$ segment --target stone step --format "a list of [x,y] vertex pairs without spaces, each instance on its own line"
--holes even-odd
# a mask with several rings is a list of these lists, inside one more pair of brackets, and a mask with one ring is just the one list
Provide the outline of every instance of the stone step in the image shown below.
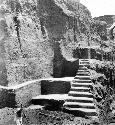
[[72,79],[72,83],[91,83],[93,82],[89,79],[87,80],[81,79],[77,79],[77,78],[73,80]]
[[80,76],[76,75],[74,79],[85,80],[90,80],[90,76]]
[[85,62],[83,63],[87,62],[85,63],[91,63],[87,60],[80,60],[79,63]]
[[78,72],[90,73],[88,72],[90,71],[86,70],[78,69]]
[[82,70],[87,71],[89,70],[85,67],[81,66],[79,66],[79,70]]
[[78,91],[83,92],[89,92],[90,90],[90,88],[86,87],[71,87],[70,91],[76,91],[80,92]]
[[90,62],[88,61],[79,61],[79,65],[82,64],[90,64]]
[[81,86],[88,85],[93,85],[93,83],[89,82],[74,82],[70,84],[74,85],[72,84],[79,85],[83,85]]
[[82,62],[86,62],[90,63],[89,60],[80,60],[79,63]]
[[75,105],[88,106],[94,106],[94,104],[93,103],[89,103],[77,102],[67,102],[63,105]]
[[89,73],[79,72],[75,75],[82,76],[90,76],[90,74]]
[[68,96],[66,100],[71,100],[69,99],[77,101],[79,100],[84,101],[89,101],[93,102],[93,98],[82,97],[78,97]]
[[86,76],[88,75],[84,76],[86,75],[82,76],[77,75],[73,78],[75,79],[76,78],[80,79],[78,78],[90,78],[90,76]]
[[83,64],[81,65],[85,64],[89,64],[87,65],[91,64],[87,61],[83,62],[80,62],[79,65]]
[[87,87],[85,88],[89,87],[89,89],[92,85],[92,83],[84,83],[86,84],[78,83],[74,83],[70,86],[75,87]]
[[89,69],[85,68],[89,66],[89,64],[80,64],[79,67],[79,69],[83,69],[87,70]]
[[80,92],[74,91],[70,91],[69,94],[72,93],[70,94],[74,94],[87,95],[92,95],[92,93],[86,92]]
[[79,61],[89,61],[89,59],[79,59]]
[[59,105],[64,103],[65,101],[66,99],[67,101],[68,95],[69,94],[50,94],[48,95],[40,95],[32,98],[31,103],[35,105],[48,105],[46,104],[53,105]]
[[83,92],[89,92],[91,90],[89,89],[70,89],[70,91],[74,91]]
[[68,98],[68,94],[50,94],[46,95],[38,95],[38,96],[31,98],[34,99],[48,99],[51,100],[49,99],[60,100],[64,100]]
[[68,96],[78,97],[82,97],[93,98],[93,95],[91,93],[87,92],[80,92],[70,91],[68,94]]
[[90,64],[88,62],[81,62],[80,61],[79,66],[83,65],[81,66],[88,65]]
[[85,67],[89,66],[89,64],[85,63],[81,63],[80,65],[79,63],[79,68],[82,67],[86,66]]
[[79,90],[83,89],[81,90],[91,90],[89,89],[91,88],[87,87],[81,86],[83,87],[71,87],[71,89]]
[[67,99],[66,102],[76,102],[89,103],[93,103],[93,98],[82,97],[78,97],[68,96],[71,97]]
[[83,65],[88,64],[90,63],[87,62],[79,62],[79,66],[85,64]]
[[45,107],[41,105],[32,105],[34,104],[30,105],[29,107],[25,108],[25,110],[30,109],[43,109]]
[[66,102],[65,101],[64,106],[74,108],[82,108],[95,109],[94,104],[93,103],[89,103],[75,102]]
[[90,78],[91,79],[88,75],[88,77],[79,77],[77,76],[76,78],[76,75],[74,79],[82,80],[87,81],[85,80],[90,80],[91,82]]
[[93,99],[93,95],[94,94],[90,93],[90,89],[93,84],[90,77],[90,72],[88,70],[87,65],[88,67],[90,63],[88,59],[83,59],[81,60],[80,58],[79,63],[79,69],[75,77],[74,76],[74,80],[72,80],[71,84],[71,88],[69,93],[68,94],[68,98],[65,102],[64,105],[65,109],[70,110],[70,111],[75,113],[77,114],[80,110],[80,114],[82,112],[83,114],[91,116],[97,116],[97,115]]
[[80,111],[85,113],[86,115],[91,116],[97,116],[96,109],[92,109],[82,108],[75,108],[65,107],[66,109],[72,111],[76,111],[77,114],[77,111]]

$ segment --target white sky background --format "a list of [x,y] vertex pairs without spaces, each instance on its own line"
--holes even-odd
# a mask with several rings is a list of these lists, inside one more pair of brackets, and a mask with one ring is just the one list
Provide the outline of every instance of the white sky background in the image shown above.
[[80,0],[80,4],[81,3],[86,6],[91,13],[92,17],[96,17],[106,15],[115,15],[115,0]]

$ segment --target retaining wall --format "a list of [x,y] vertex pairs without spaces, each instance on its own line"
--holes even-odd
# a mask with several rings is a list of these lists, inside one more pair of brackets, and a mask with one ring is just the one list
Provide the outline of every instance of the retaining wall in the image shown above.
[[27,82],[14,86],[8,87],[6,87],[0,86],[0,108],[8,107],[13,108],[20,107],[22,104],[24,107],[28,106],[32,98],[32,97],[37,96],[41,94],[41,84],[40,80],[35,80]]
[[24,107],[28,107],[32,98],[33,97],[37,96],[41,94],[67,94],[69,92],[70,88],[70,84],[73,79],[72,77],[70,78],[53,78],[45,79],[35,80],[27,82],[14,86],[8,87],[0,86],[0,125],[6,125],[10,124],[15,125],[15,120],[14,122],[15,116],[16,108],[21,106],[22,104]]
[[9,107],[9,108],[13,108],[20,107],[21,105],[25,107],[29,106],[32,98],[33,97],[43,94],[43,95],[46,94],[67,94],[69,92],[71,84],[70,86],[70,84],[73,78],[74,77],[68,77],[64,78],[55,78],[43,79],[30,81],[14,86],[7,87],[1,86],[0,87],[0,108]]

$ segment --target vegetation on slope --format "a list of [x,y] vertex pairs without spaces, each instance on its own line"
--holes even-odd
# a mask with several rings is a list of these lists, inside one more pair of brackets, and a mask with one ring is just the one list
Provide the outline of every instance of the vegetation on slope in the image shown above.
[[99,118],[100,124],[104,125],[102,124],[108,124],[114,121],[114,107],[115,107],[114,103],[114,99],[115,95],[114,94],[115,90],[114,92],[115,86],[114,88],[115,76],[114,78],[115,71],[114,73],[115,64],[111,62],[95,60],[91,61],[90,65],[89,70],[91,74],[91,78],[93,82],[94,83],[92,88],[92,92],[94,96],[95,103],[97,108],[97,111],[99,115]]

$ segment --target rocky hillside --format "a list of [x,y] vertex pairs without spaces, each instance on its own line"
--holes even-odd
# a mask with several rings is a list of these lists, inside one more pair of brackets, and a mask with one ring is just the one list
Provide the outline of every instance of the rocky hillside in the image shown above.
[[4,16],[1,21],[2,25],[6,25],[1,28],[4,28],[4,33],[1,37],[2,40],[4,44],[4,48],[3,55],[4,53],[3,59],[5,62],[5,66],[7,73],[8,86],[9,85],[13,85],[22,83],[22,82],[34,79],[46,77],[50,77],[50,75],[52,72],[52,67],[53,51],[51,47],[51,43],[47,35],[44,39],[43,36],[41,29],[41,26],[39,18],[37,14],[37,4],[34,0],[26,1],[25,1],[5,0],[1,6],[1,12],[2,12]]
[[[79,44],[87,46],[90,39],[90,45],[100,45],[101,38],[98,32],[97,25],[100,27],[102,25],[106,25],[104,24],[97,23],[93,20],[89,11],[85,6],[79,3],[79,1],[69,0],[16,0],[18,1],[12,0],[4,0],[0,6],[0,44],[1,42],[0,49],[1,52],[0,57],[0,85],[9,85],[9,86],[22,83],[22,82],[34,79],[44,78],[48,77],[57,76],[54,71],[60,71],[60,67],[62,70],[67,61],[71,62],[76,61],[73,57],[73,50],[75,50]],[[73,66],[73,69],[78,68]],[[61,72],[57,77],[60,77]],[[59,49],[56,48],[57,44]],[[65,69],[64,70],[66,73]]]
[[111,30],[110,29],[110,28],[113,24],[115,21],[115,15],[105,15],[103,16],[102,16],[94,18],[96,20],[101,21],[105,21],[106,22],[106,26],[108,29],[107,33],[108,31],[107,35],[108,33],[108,37],[112,40],[114,39],[115,35],[115,29]]
[[108,28],[112,25],[114,21],[113,22],[114,16],[115,15],[105,15],[103,16],[93,18],[96,20],[103,21],[105,21],[107,24],[107,28]]

